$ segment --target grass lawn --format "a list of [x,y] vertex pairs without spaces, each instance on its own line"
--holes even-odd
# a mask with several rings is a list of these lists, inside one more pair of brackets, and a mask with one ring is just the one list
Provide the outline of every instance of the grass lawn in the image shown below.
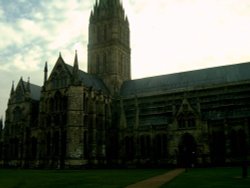
[[160,169],[159,170],[153,169],[139,169],[117,170],[18,170],[0,169],[0,188],[100,188],[121,188],[133,183],[139,181],[146,179],[153,176],[165,173],[168,170]]
[[[241,168],[206,168],[202,169],[190,169],[186,172],[183,173],[172,181],[168,183],[161,187],[162,188],[249,188],[250,186],[250,177],[243,179],[241,177]],[[249,170],[249,174],[250,176],[250,172]]]

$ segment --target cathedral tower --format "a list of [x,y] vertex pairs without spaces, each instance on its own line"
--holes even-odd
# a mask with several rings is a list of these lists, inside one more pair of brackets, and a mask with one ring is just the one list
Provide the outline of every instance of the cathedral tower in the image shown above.
[[127,18],[125,15],[123,7],[120,0],[97,0],[90,16],[89,31],[88,58],[88,72],[96,75],[100,77],[104,82],[112,94],[118,93],[121,86],[124,81],[131,79],[130,64],[130,36],[129,23]]

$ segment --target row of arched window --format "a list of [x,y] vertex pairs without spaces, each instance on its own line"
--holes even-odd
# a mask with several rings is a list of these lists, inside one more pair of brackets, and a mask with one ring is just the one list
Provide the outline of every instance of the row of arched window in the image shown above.
[[[21,142],[19,138],[10,138],[9,141],[8,145],[7,145],[3,154],[1,155],[5,155],[8,159],[15,159],[13,160],[23,159],[23,158],[32,160],[36,158],[37,154],[37,140],[35,137],[31,137],[33,138],[28,139],[26,143],[27,144],[26,148],[23,147],[23,143],[19,143]],[[1,149],[2,151],[0,152],[3,152],[3,147]]]
[[124,140],[125,144],[125,151],[127,159],[127,160],[131,160],[135,158],[138,153],[141,159],[147,159],[151,158],[156,159],[165,159],[167,158],[168,150],[168,144],[167,135],[165,134],[158,134],[154,136],[153,137],[149,135],[142,135],[137,138],[138,137],[132,136],[126,136]]
[[189,113],[187,114],[181,113],[178,117],[177,122],[178,120],[178,128],[180,129],[191,128],[195,128],[196,126],[196,119],[193,113]]
[[109,60],[110,57],[107,52],[103,52],[102,54],[97,54],[96,57],[96,69],[98,74],[104,74],[110,71],[111,68],[110,64],[108,67],[108,62],[110,62],[110,58]]
[[62,96],[60,92],[58,92],[54,95],[55,96],[46,100],[46,111],[51,112],[62,112],[66,110],[67,108],[67,98],[66,96]]
[[223,164],[225,161],[226,156],[228,151],[230,152],[232,159],[237,160],[238,159],[242,160],[247,154],[248,149],[247,148],[247,136],[244,130],[243,129],[239,129],[239,130],[230,130],[227,136],[223,130],[219,131],[212,131],[211,135],[210,136],[210,141],[211,159],[213,163],[218,164]]
[[58,72],[53,73],[52,78],[52,85],[53,89],[57,89],[67,87],[69,83],[68,82],[69,78],[68,80],[67,73],[63,71],[61,67],[58,67],[59,71],[58,69]]
[[96,67],[95,66],[96,73],[101,74],[106,74],[119,71],[118,72],[119,75],[125,76],[129,74],[129,57],[127,57],[124,53],[120,52],[117,54],[118,56],[117,66],[118,70],[115,70],[116,66],[112,65],[111,62],[111,54],[108,50],[108,52],[102,52],[98,53],[95,57],[94,63]]
[[125,44],[125,45],[129,46],[129,28],[123,25],[117,26],[117,34],[112,36],[113,32],[113,26],[114,25],[106,23],[108,24],[94,25],[92,25],[91,28],[91,38],[90,42],[94,43],[93,44],[105,42],[109,41],[113,39],[119,39],[121,43]]

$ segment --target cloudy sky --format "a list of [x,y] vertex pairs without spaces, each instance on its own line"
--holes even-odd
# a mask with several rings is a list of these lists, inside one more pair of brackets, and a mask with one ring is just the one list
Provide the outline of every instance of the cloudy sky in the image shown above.
[[[132,57],[131,61],[132,65],[132,78],[138,78],[204,68],[250,61],[250,0],[122,0],[130,22]],[[75,49],[77,49],[80,63],[80,68],[86,71],[87,57],[87,47],[88,23],[89,15],[95,0],[44,0],[40,1],[36,0],[0,0],[0,93],[0,117],[5,115],[5,110],[7,105],[7,101],[10,91],[12,80],[17,84],[21,76],[26,80],[30,77],[31,82],[41,86],[43,79],[43,69],[45,61],[48,61],[50,71],[57,60],[60,51],[66,63],[71,64],[73,63]]]

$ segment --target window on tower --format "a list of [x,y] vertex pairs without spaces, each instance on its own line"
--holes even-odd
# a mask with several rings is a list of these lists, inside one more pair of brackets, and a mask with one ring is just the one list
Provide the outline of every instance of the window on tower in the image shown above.
[[97,28],[97,33],[96,31],[97,37],[97,42],[100,42],[102,37],[101,36],[101,30],[102,30],[100,26],[98,27]]
[[13,114],[14,120],[15,121],[20,121],[22,117],[22,111],[20,107],[16,107],[14,110]]
[[104,51],[103,58],[103,72],[106,73],[107,61],[107,56],[105,52]]
[[104,27],[103,33],[104,31],[104,39],[105,41],[108,40],[108,26],[106,24]]
[[100,56],[98,54],[96,57],[96,67],[97,73],[100,73]]

